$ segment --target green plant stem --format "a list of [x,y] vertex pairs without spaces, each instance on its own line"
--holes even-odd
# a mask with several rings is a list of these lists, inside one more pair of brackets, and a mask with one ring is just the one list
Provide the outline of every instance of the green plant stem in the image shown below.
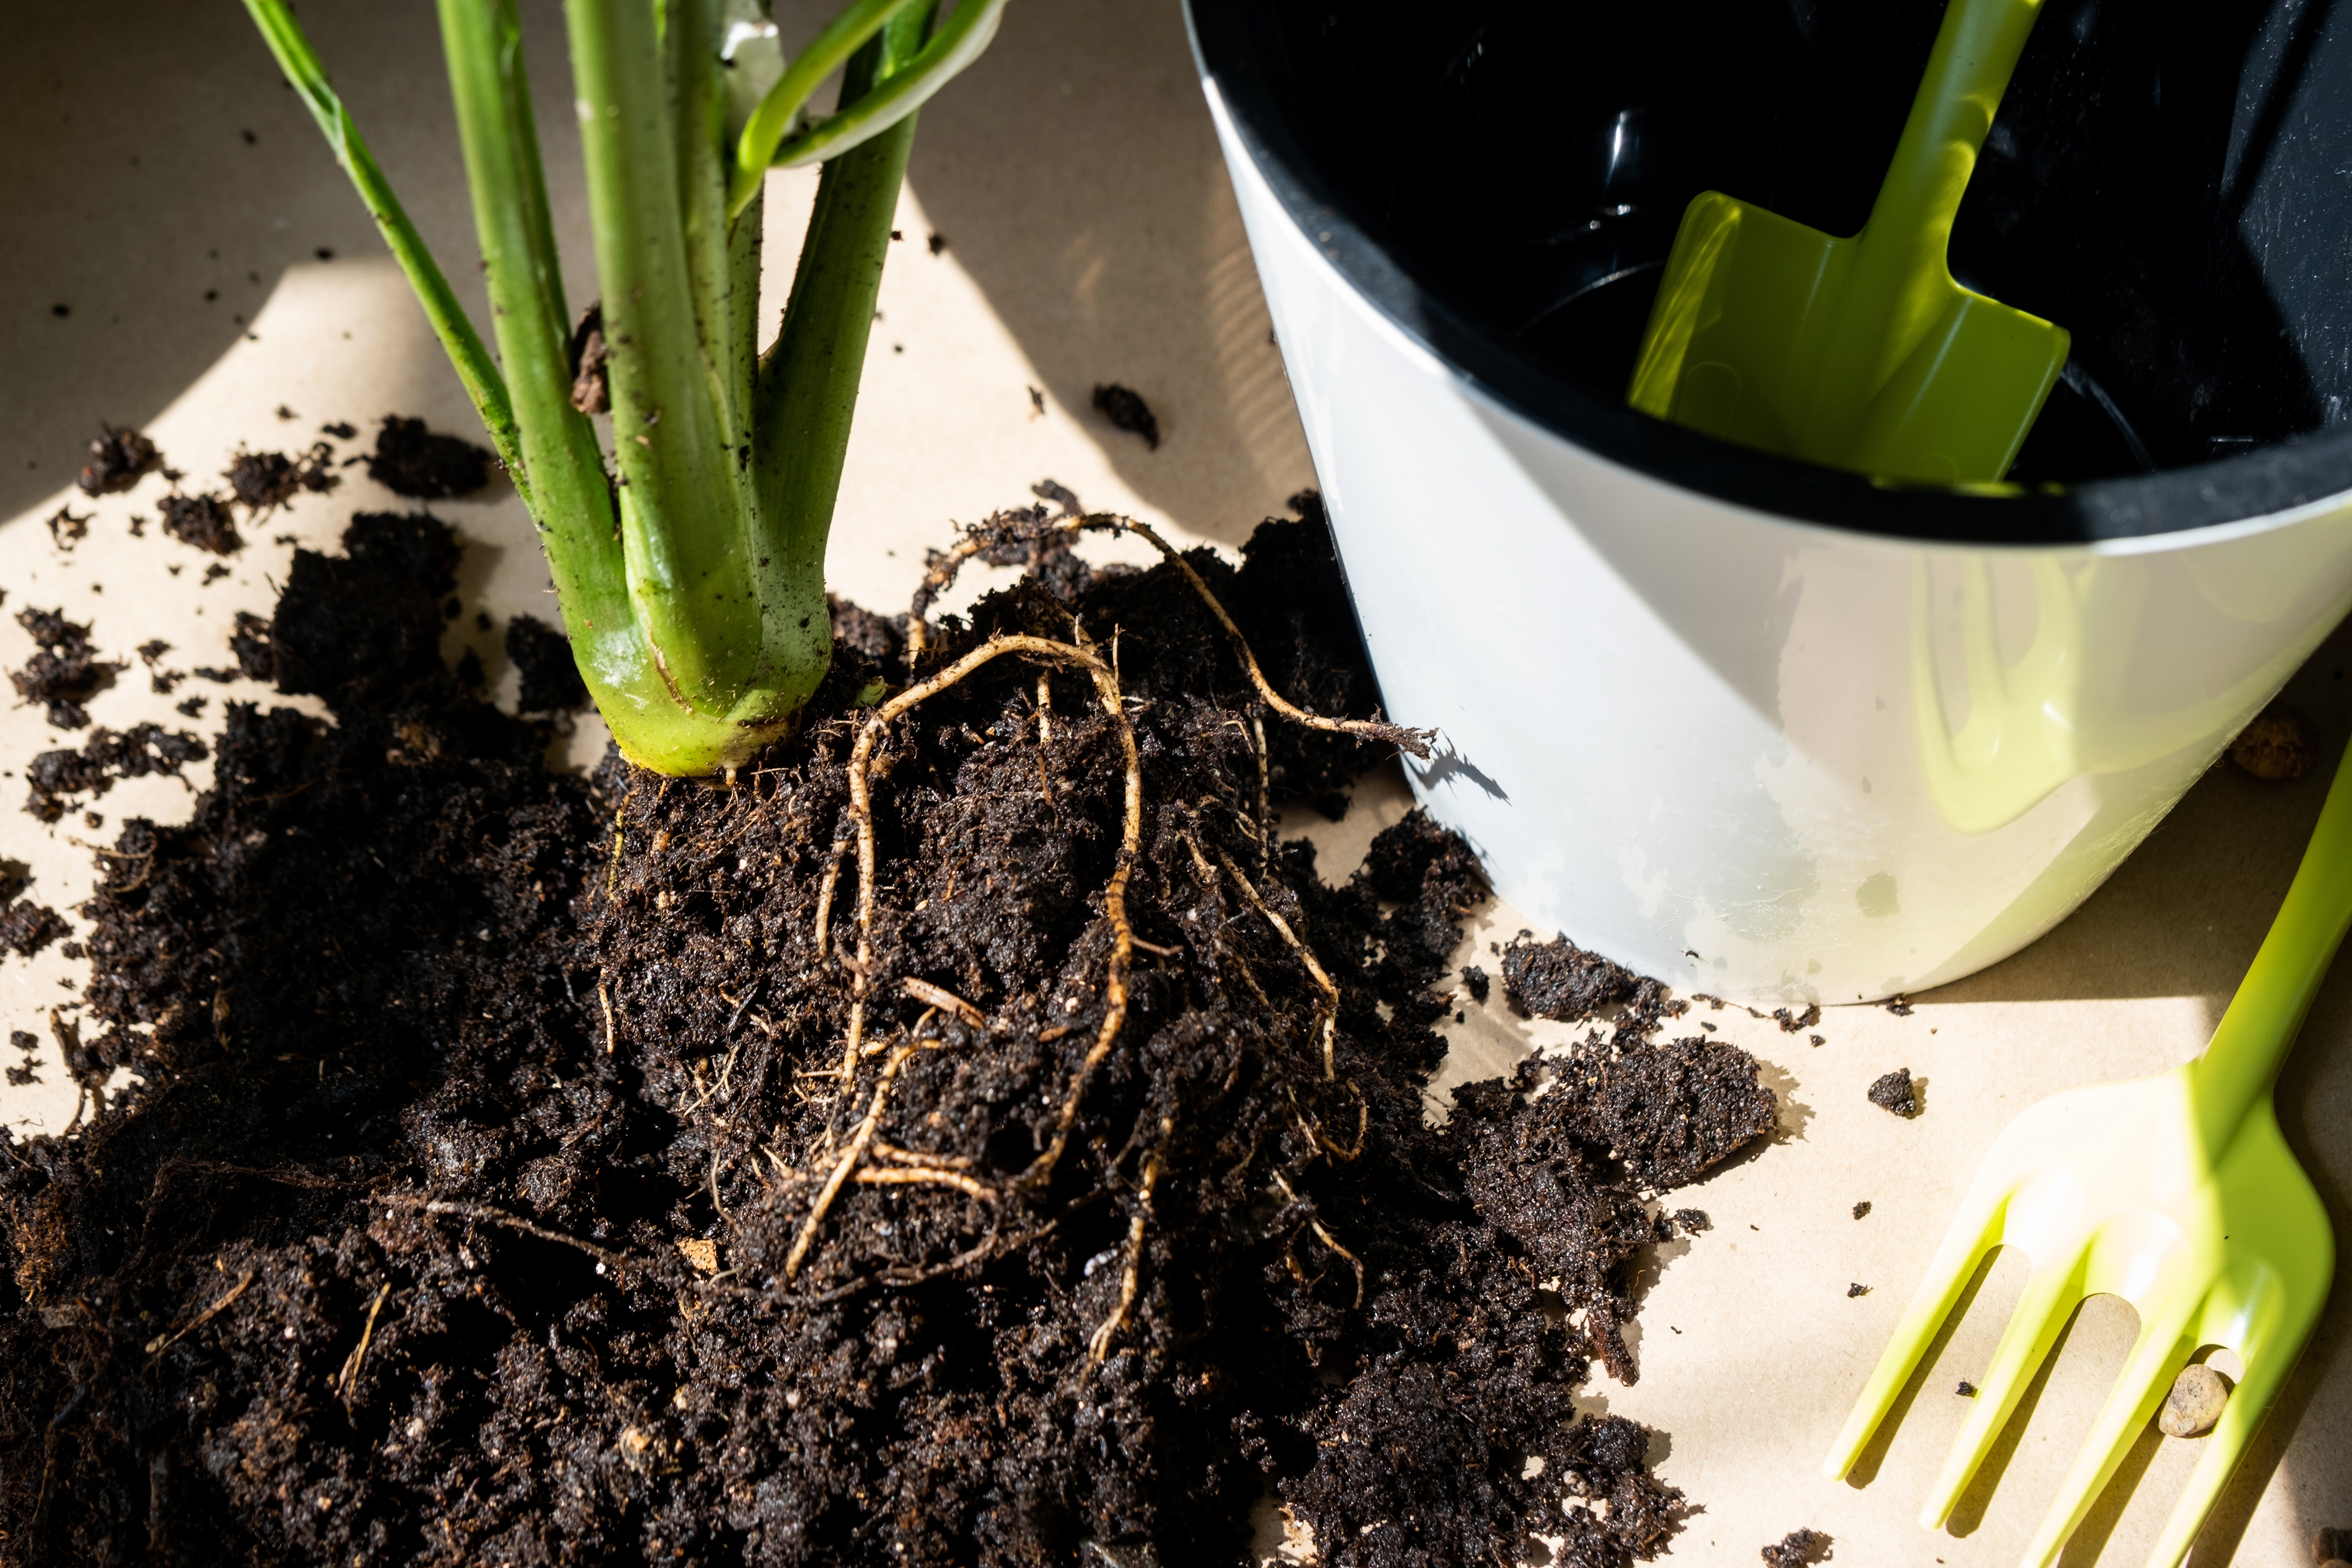
[[530,500],[522,467],[517,425],[505,384],[466,312],[396,197],[327,79],[323,68],[282,0],[246,0],[247,9],[289,82],[315,118],[335,156],[354,184],[422,305],[519,490]]
[[662,39],[677,130],[675,143],[689,286],[703,365],[723,444],[730,451],[742,451],[750,441],[757,342],[759,216],[755,211],[731,228],[728,218],[727,93],[719,51],[723,43],[723,8],[719,0],[662,0]]
[[700,354],[667,89],[651,8],[641,0],[568,0],[574,83],[604,308],[625,555],[634,609],[673,701],[707,719],[760,723],[769,717],[754,680],[761,664],[761,619],[726,444]]
[[614,442],[610,471],[594,424],[575,408],[568,314],[534,125],[515,0],[437,0],[504,377],[384,183],[282,0],[246,0],[257,24],[384,230],[541,532],[576,659],[624,753],[673,775],[729,770],[791,730],[827,668],[832,647],[822,566],[914,121],[910,85],[938,74],[945,53],[966,60],[1003,0],[966,0],[949,28],[932,36],[938,0],[856,0],[799,62],[801,100],[835,62],[844,67],[840,107],[820,125],[835,149],[866,140],[825,168],[779,341],[758,357],[759,182],[742,193],[719,49],[728,0],[565,0],[599,277]]
[[[757,473],[761,514],[772,522],[776,563],[798,580],[822,581],[822,564],[845,457],[878,289],[917,117],[909,113],[882,133],[824,166],[782,331],[761,364]],[[845,104],[882,85],[915,53],[932,6],[926,3],[881,37],[845,75],[841,97]]]
[[610,487],[594,426],[572,405],[567,316],[523,61],[520,24],[511,0],[439,0],[440,21],[498,343],[519,410],[520,475],[529,475],[532,518],[540,529],[576,658],[600,704],[637,708],[666,702],[642,634],[631,615]]

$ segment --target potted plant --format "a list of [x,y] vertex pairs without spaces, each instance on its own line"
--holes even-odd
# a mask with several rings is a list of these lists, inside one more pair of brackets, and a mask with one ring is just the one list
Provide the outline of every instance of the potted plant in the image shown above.
[[2100,884],[2352,605],[2352,388],[2337,342],[2350,293],[2299,280],[2342,275],[2348,210],[2326,193],[2349,133],[2300,88],[2292,7],[2186,30],[2084,5],[2042,19],[2008,92],[1951,239],[1956,273],[2074,331],[2074,359],[2006,484],[1962,490],[1880,484],[1720,443],[1630,409],[1624,394],[1642,326],[1685,204],[1714,187],[1840,235],[1858,229],[1901,124],[1940,8],[1913,4],[1801,22],[1777,11],[1565,13],[1499,3],[1417,20],[1261,0],[1190,0],[1197,56],[1383,693],[1395,714],[1442,728],[1452,749],[1412,772],[1420,798],[1477,845],[1502,895],[1633,967],[1732,995],[1849,1002],[1937,984],[1995,962],[2046,931]]

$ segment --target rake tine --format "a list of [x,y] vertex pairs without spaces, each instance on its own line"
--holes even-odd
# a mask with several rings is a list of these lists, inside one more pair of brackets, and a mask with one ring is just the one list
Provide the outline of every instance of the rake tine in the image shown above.
[[2029,1280],[1997,1347],[1979,1398],[1956,1439],[1919,1519],[1922,1525],[1931,1530],[1941,1528],[2006,1424],[2028,1383],[2042,1364],[2071,1313],[2083,1298],[2083,1259],[2078,1256],[2063,1266],[2039,1268]]
[[2046,1568],[2054,1562],[2156,1411],[2194,1348],[2186,1331],[2198,1306],[2193,1298],[2145,1324],[2074,1463],[2024,1553],[2024,1568]]
[[1962,1205],[1821,1468],[1825,1478],[1834,1480],[1845,1477],[1894,1404],[1934,1336],[1951,1311],[1986,1254],[2000,1242],[2000,1229],[2011,1192],[2008,1186],[1980,1174]]
[[2307,1302],[2280,1303],[2247,1336],[2239,1352],[2244,1375],[2234,1389],[2148,1561],[2147,1568],[2179,1568],[2208,1514],[2250,1445],[2281,1385],[2294,1366],[2324,1303],[2324,1297]]

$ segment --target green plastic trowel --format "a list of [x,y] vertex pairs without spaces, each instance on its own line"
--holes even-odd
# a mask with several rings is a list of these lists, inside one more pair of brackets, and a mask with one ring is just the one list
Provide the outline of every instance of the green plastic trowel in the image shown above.
[[1960,287],[1948,269],[1948,237],[1981,146],[2039,8],[2038,0],[1949,0],[1923,80],[1869,218],[1858,236],[1839,239],[1717,192],[1702,193],[1686,208],[1648,325],[1627,398],[1635,408],[1734,442],[1874,476],[1946,485],[1997,482],[2004,476],[2066,360],[2070,338],[2065,330]]

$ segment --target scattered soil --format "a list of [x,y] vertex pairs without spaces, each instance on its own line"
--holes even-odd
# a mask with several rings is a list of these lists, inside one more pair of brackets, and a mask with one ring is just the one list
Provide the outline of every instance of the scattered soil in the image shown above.
[[504,634],[505,652],[521,679],[518,707],[523,713],[572,711],[587,704],[589,695],[572,656],[568,637],[559,629],[526,614],[511,618]]
[[11,1048],[17,1051],[24,1059],[18,1063],[8,1066],[5,1070],[5,1081],[11,1086],[20,1087],[44,1082],[37,1070],[38,1038],[27,1030],[10,1030],[9,1044]]
[[1500,959],[1507,995],[1518,1010],[1537,1017],[1579,1023],[1622,1005],[1636,1016],[1651,1019],[1683,1016],[1688,1004],[1667,998],[1660,983],[1642,977],[1601,955],[1580,949],[1563,936],[1541,942],[1524,930],[1505,947]]
[[339,485],[341,478],[333,470],[333,448],[324,441],[316,443],[298,459],[280,452],[237,451],[224,476],[236,501],[257,514],[272,510],[291,500],[299,492],[324,493]]
[[90,625],[67,620],[61,608],[47,611],[27,607],[14,617],[37,646],[37,650],[22,668],[10,673],[10,682],[23,701],[45,705],[47,723],[56,728],[69,730],[85,727],[90,720],[84,702],[110,684],[123,664],[100,658],[89,639]]
[[1150,449],[1156,450],[1160,443],[1159,425],[1155,415],[1139,394],[1119,384],[1097,384],[1092,392],[1092,405],[1116,428],[1143,437]]
[[69,933],[70,926],[56,910],[20,898],[0,907],[0,948],[23,957],[34,956],[55,941]]
[[1490,994],[1490,978],[1482,967],[1475,965],[1465,966],[1460,973],[1463,982],[1473,1000],[1483,1005],[1487,1000]]
[[2317,756],[2317,734],[2312,721],[2301,710],[2284,703],[2273,703],[2247,725],[2233,741],[2228,752],[2232,762],[2248,773],[2267,781],[2283,781],[2302,777]]
[[[187,827],[125,824],[89,907],[95,974],[67,1063],[86,1085],[126,1066],[137,1080],[68,1140],[5,1144],[0,1186],[0,1530],[32,1560],[1026,1563],[1238,1562],[1256,1500],[1271,1487],[1337,1568],[1514,1561],[1534,1531],[1567,1536],[1559,1563],[1609,1568],[1655,1555],[1685,1508],[1647,1469],[1648,1433],[1571,1408],[1591,1358],[1632,1378],[1623,1334],[1638,1254],[1678,1228],[1654,1197],[1757,1138],[1773,1113],[1750,1058],[1708,1040],[1654,1040],[1672,1005],[1640,1005],[1565,1057],[1461,1090],[1443,1129],[1422,1113],[1447,959],[1484,888],[1467,847],[1416,814],[1379,836],[1365,872],[1336,888],[1271,829],[1275,781],[1326,795],[1378,752],[1267,713],[1224,632],[1176,568],[1092,571],[1066,549],[1076,509],[1000,514],[966,541],[1030,569],[961,622],[836,612],[836,664],[801,736],[725,785],[658,779],[611,757],[591,779],[544,772],[545,723],[508,719],[471,696],[437,654],[457,546],[430,517],[358,517],[339,557],[298,551],[266,645],[279,689],[324,697],[335,721],[232,703],[215,777]],[[1318,519],[1263,528],[1238,572],[1202,551],[1186,559],[1246,633],[1275,687],[1323,713],[1370,710],[1353,637],[1316,639],[1344,591]],[[856,695],[955,668],[1001,636],[1065,644],[1049,663],[997,656],[884,725]]]
[[175,493],[159,499],[163,531],[168,535],[192,546],[225,556],[242,549],[244,542],[235,527],[230,509],[221,499],[210,494],[187,495]]
[[88,535],[89,523],[96,514],[76,514],[67,505],[45,520],[54,545],[61,552],[70,552]]
[[271,623],[263,617],[241,610],[236,614],[229,646],[237,662],[238,672],[250,679],[275,680],[277,669],[275,650],[271,639]]
[[1871,1213],[1874,1205],[1870,1200],[1864,1200],[1855,1203],[1852,1207],[1852,1217],[1857,1221],[1864,1219]]
[[1866,1092],[1869,1101],[1894,1114],[1907,1119],[1915,1117],[1920,1112],[1916,1083],[1907,1068],[1897,1068],[1880,1077],[1870,1085]]
[[1805,1568],[1809,1565],[1827,1561],[1832,1555],[1832,1538],[1823,1532],[1809,1529],[1800,1529],[1790,1533],[1779,1542],[1762,1548],[1760,1556],[1769,1568]]
[[162,464],[156,447],[140,431],[101,424],[101,436],[89,443],[87,460],[79,472],[77,483],[85,493],[93,497],[131,489],[141,477]]
[[204,760],[207,753],[202,740],[190,732],[167,731],[153,722],[142,722],[122,732],[97,727],[80,750],[60,749],[37,754],[26,770],[30,788],[25,810],[41,823],[60,821],[66,811],[110,790],[118,779],[155,774],[179,775],[188,763]]
[[422,419],[391,416],[383,420],[373,454],[365,458],[369,477],[399,496],[421,500],[450,499],[472,494],[488,486],[495,458],[489,451],[464,438],[429,431]]

